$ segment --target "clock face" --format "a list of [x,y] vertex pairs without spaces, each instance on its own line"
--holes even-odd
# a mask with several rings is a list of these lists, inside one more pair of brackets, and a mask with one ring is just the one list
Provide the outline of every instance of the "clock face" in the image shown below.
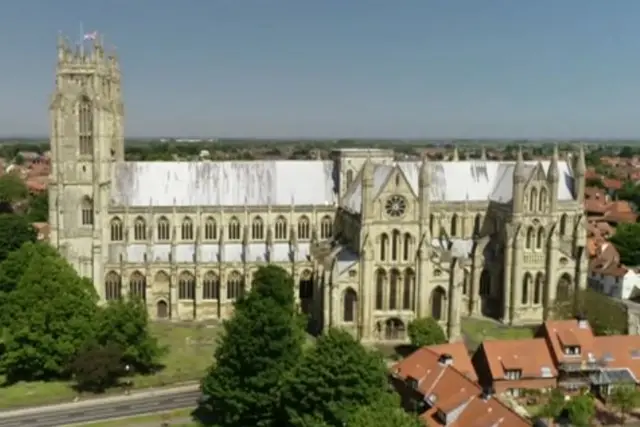
[[402,196],[398,195],[393,195],[386,200],[385,206],[385,210],[387,214],[391,217],[396,218],[403,216],[405,213],[407,205],[406,199]]

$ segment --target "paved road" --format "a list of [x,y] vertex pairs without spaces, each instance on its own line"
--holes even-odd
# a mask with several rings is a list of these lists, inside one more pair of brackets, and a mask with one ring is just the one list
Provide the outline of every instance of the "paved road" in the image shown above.
[[95,403],[88,405],[80,405],[75,408],[71,407],[57,408],[55,406],[43,408],[41,411],[11,415],[0,413],[0,426],[5,427],[24,427],[28,426],[39,427],[55,427],[124,417],[128,417],[192,407],[195,407],[200,394],[198,390],[180,390],[174,392],[150,396],[143,395],[139,396],[133,395],[123,400],[107,402],[100,402],[97,398]]

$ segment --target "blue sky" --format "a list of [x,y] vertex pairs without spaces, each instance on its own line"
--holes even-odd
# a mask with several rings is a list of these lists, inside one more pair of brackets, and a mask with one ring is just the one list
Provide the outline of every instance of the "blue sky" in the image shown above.
[[127,136],[363,137],[434,138],[470,137],[556,138],[640,137],[640,0],[394,0],[24,0],[4,3],[0,15],[0,36],[4,42],[0,59],[0,135],[46,135],[49,129],[47,108],[54,81],[55,45],[58,30],[76,38],[80,27],[104,33],[108,44],[116,45],[122,62]]

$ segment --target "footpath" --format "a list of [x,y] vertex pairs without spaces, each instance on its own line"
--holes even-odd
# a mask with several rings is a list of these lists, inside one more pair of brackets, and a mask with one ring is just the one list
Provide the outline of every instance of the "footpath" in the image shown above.
[[121,394],[109,396],[75,400],[71,402],[47,405],[4,411],[0,411],[0,420],[4,418],[34,414],[50,411],[62,411],[70,409],[92,407],[148,398],[158,396],[164,396],[186,392],[197,391],[200,385],[198,382],[191,382],[182,384],[178,386],[133,390],[128,394]]

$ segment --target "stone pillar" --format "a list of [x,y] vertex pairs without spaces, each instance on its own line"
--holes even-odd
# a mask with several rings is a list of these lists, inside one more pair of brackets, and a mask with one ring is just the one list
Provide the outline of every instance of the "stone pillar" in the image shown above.
[[177,273],[174,265],[172,264],[170,271],[170,316],[173,321],[179,319],[179,303],[178,282]]
[[511,311],[509,314],[509,320],[512,324],[517,321],[517,317],[518,315],[517,310],[521,302],[522,290],[522,274],[523,252],[523,244],[522,239],[516,237],[515,245],[513,251],[514,251],[511,281],[511,295],[512,299],[511,304]]
[[429,316],[429,294],[430,284],[428,255],[429,255],[423,244],[418,253],[418,264],[416,282],[416,314],[417,318]]
[[461,292],[462,280],[464,279],[463,274],[464,273],[459,264],[459,260],[455,259],[452,263],[450,270],[450,276],[448,301],[447,332],[449,342],[456,342],[460,337],[460,318]]
[[547,253],[547,265],[545,277],[545,288],[543,291],[543,319],[540,320],[546,320],[552,316],[553,304],[556,298],[558,275],[557,273],[558,269],[559,259],[558,261],[559,251],[558,247],[559,245],[557,230],[554,230],[549,241],[549,247]]
[[511,312],[511,301],[512,299],[511,294],[512,290],[511,287],[512,265],[513,261],[512,259],[513,255],[513,251],[511,243],[511,238],[507,236],[507,244],[505,248],[504,261],[504,275],[502,279],[503,283],[502,289],[503,295],[503,310],[502,321],[507,322]]
[[483,265],[474,260],[474,264],[471,273],[472,276],[470,281],[469,298],[469,315],[473,316],[477,316],[481,314],[480,305],[480,301],[481,297],[479,292],[480,288],[480,280],[482,273],[483,269]]
[[370,341],[373,339],[373,312],[375,305],[376,292],[375,281],[373,277],[373,265],[372,263],[374,254],[372,249],[368,248],[363,252],[360,265],[359,278],[358,307],[360,314],[358,320],[358,335],[361,340]]

